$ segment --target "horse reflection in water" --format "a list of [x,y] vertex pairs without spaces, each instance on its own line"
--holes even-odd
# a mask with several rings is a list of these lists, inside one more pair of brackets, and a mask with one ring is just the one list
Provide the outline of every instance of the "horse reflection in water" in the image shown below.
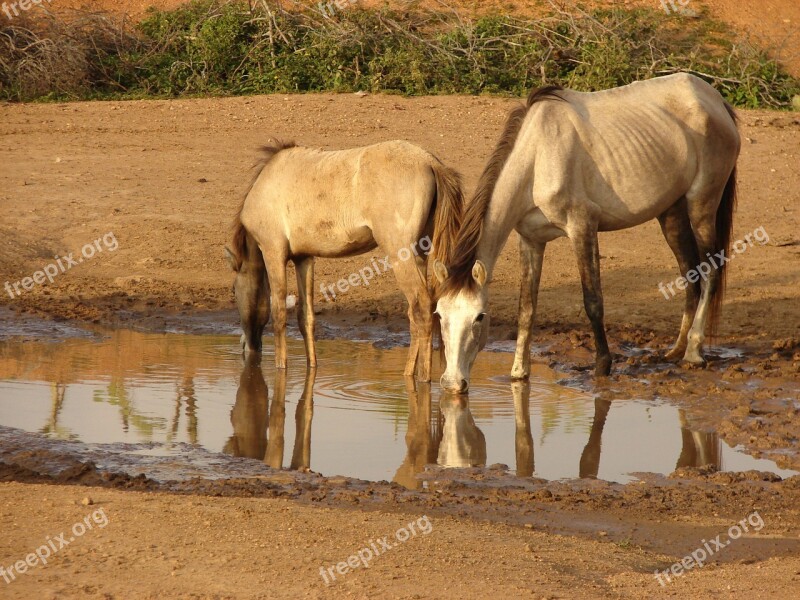
[[423,471],[426,465],[437,464],[447,467],[464,467],[485,466],[487,457],[486,442],[483,432],[476,425],[468,404],[468,395],[443,395],[439,403],[436,419],[432,419],[431,389],[429,383],[416,382],[409,378],[406,382],[406,391],[408,396],[409,416],[406,437],[407,451],[404,461],[392,480],[410,489],[420,489],[423,483],[415,476]]
[[406,437],[407,452],[404,460],[394,476],[393,481],[409,489],[420,489],[423,483],[415,476],[424,470],[425,466],[429,464],[435,464],[438,452],[439,443],[441,439],[441,428],[432,424],[431,391],[430,383],[415,382],[413,378],[406,378],[406,390],[408,397],[409,416]]
[[240,457],[264,459],[266,450],[266,433],[268,422],[268,388],[262,373],[259,357],[248,355],[240,377],[235,403],[231,413],[231,422],[233,426],[233,433],[223,449],[225,453]]
[[721,452],[721,443],[717,433],[690,430],[684,409],[679,411],[679,418],[681,427],[682,445],[682,450],[676,465],[676,469],[684,467],[702,467],[710,465],[719,471],[722,467]]
[[[412,378],[406,378],[406,391],[408,402],[408,425],[405,438],[407,450],[404,460],[392,480],[410,489],[420,489],[423,483],[417,476],[428,465],[437,464],[444,467],[483,467],[487,461],[487,446],[484,434],[476,424],[470,408],[468,395],[442,394],[434,417],[430,383],[417,382]],[[233,434],[224,447],[224,453],[262,460],[271,467],[282,469],[285,443],[286,393],[286,370],[277,370],[273,395],[270,403],[268,387],[262,372],[259,354],[247,354],[231,416]],[[524,380],[511,383],[515,421],[515,472],[518,477],[531,477],[535,472],[534,451],[530,411],[530,382]],[[721,445],[717,434],[691,430],[684,411],[679,413],[682,445],[676,468],[712,466],[718,470],[721,466]],[[307,369],[301,400],[296,407],[294,444],[289,469],[305,471],[310,469],[311,429],[313,414],[313,390],[317,369]],[[599,473],[603,433],[612,401],[597,397],[594,402],[594,413],[588,440],[581,454],[578,469],[580,478],[596,479]]]
[[486,442],[483,432],[476,425],[469,407],[469,399],[463,395],[444,395],[440,401],[440,413],[443,419],[442,435],[439,447],[437,463],[445,467],[468,467],[485,466],[487,457]]
[[528,380],[513,381],[511,385],[514,403],[515,419],[515,440],[516,472],[517,476],[524,477],[532,476],[534,469],[534,454],[533,441],[530,418],[530,384]]
[[[231,413],[233,433],[222,451],[235,456],[263,460],[269,467],[278,468],[283,467],[286,387],[286,370],[277,370],[273,397],[270,405],[268,387],[264,378],[259,354],[247,355],[240,380],[235,403]],[[313,414],[313,390],[316,374],[315,368],[306,371],[304,390],[295,412],[296,433],[290,468],[297,470],[308,470],[310,466],[311,426]]]
[[[442,466],[451,467],[485,466],[486,462],[486,441],[480,429],[476,426],[470,410],[467,395],[441,397],[438,419],[432,420],[430,384],[415,384],[411,381],[406,385],[409,401],[409,417],[406,441],[408,450],[404,461],[393,480],[408,488],[419,489],[423,484],[416,476],[429,464],[437,463]],[[514,381],[511,385],[515,418],[515,472],[518,477],[531,477],[535,471],[534,450],[530,413],[530,383],[526,381]],[[711,466],[716,469],[721,469],[721,445],[718,434],[691,430],[684,410],[679,410],[682,445],[676,468]],[[579,459],[579,478],[596,479],[599,471],[603,432],[612,401],[598,397],[594,403],[594,413],[588,440]]]
[[[710,466],[717,470],[721,469],[721,445],[718,434],[691,430],[688,424],[685,411],[679,410],[680,427],[682,442],[682,448],[676,465],[676,469],[683,467],[701,467]],[[581,455],[579,469],[579,478],[597,479],[599,469],[603,431],[611,405],[611,400],[596,398],[594,416],[588,441]]]

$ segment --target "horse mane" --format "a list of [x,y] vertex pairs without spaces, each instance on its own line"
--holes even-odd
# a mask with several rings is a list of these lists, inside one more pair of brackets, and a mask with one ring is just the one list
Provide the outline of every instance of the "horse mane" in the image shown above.
[[476,284],[472,276],[472,268],[475,262],[477,249],[483,232],[485,217],[491,201],[495,187],[503,169],[515,145],[525,119],[530,109],[535,103],[547,99],[564,100],[557,92],[564,89],[556,85],[549,85],[534,89],[530,93],[525,104],[518,105],[509,114],[502,134],[480,178],[472,200],[465,211],[462,224],[456,239],[451,261],[448,266],[448,277],[440,288],[440,295],[452,294],[465,287],[472,289]]
[[259,148],[261,155],[253,165],[252,168],[255,172],[253,177],[235,215],[232,226],[233,230],[233,234],[231,251],[234,255],[236,263],[236,270],[240,269],[243,262],[249,254],[248,245],[248,234],[241,220],[241,215],[244,205],[258,178],[264,169],[275,156],[283,150],[296,147],[295,142],[285,142],[278,140],[272,140],[270,143]]

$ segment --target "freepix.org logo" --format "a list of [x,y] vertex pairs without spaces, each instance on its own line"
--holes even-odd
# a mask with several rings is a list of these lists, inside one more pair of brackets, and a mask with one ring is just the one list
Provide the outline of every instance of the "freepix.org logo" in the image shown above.
[[20,15],[20,11],[26,11],[33,7],[41,4],[45,2],[49,3],[53,0],[19,0],[15,2],[3,2],[0,10],[10,19]]

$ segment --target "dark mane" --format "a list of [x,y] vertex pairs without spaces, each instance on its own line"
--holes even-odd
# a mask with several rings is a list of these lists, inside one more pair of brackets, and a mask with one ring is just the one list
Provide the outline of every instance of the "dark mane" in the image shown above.
[[472,269],[476,259],[476,251],[483,232],[485,215],[488,210],[497,181],[514,147],[523,124],[529,110],[536,102],[547,99],[563,99],[556,93],[564,88],[559,86],[551,85],[534,89],[529,95],[526,103],[516,106],[508,116],[503,132],[480,178],[473,198],[466,209],[461,228],[457,237],[452,260],[448,266],[448,277],[439,290],[441,295],[452,294],[465,287],[472,288],[475,284],[472,274]]
[[237,265],[237,271],[241,266],[243,261],[248,257],[247,232],[241,221],[241,213],[247,198],[261,173],[268,163],[280,152],[286,149],[296,147],[295,142],[284,142],[277,140],[273,140],[272,142],[259,148],[261,156],[252,167],[255,173],[244,197],[240,204],[233,221],[233,226],[232,251],[235,257]]

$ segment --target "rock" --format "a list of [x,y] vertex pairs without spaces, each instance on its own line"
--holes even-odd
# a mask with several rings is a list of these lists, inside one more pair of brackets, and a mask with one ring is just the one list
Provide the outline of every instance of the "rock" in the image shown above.
[[81,500],[81,504],[85,506],[89,506],[94,504],[93,500],[89,497],[87,497],[89,496],[85,497]]

